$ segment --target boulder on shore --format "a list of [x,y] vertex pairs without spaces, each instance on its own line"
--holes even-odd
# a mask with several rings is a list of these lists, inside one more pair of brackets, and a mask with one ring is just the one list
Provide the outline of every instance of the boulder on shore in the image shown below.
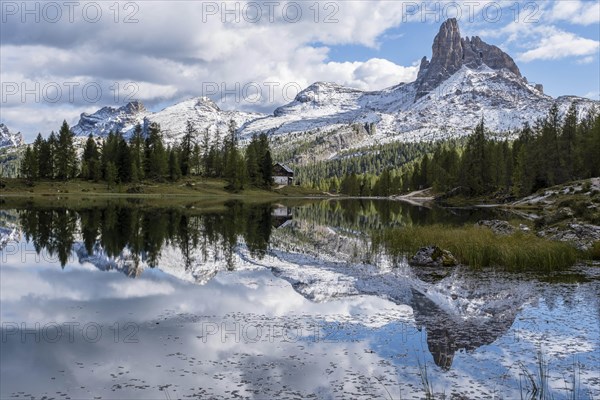
[[434,245],[424,247],[418,250],[416,254],[409,260],[409,264],[415,266],[438,267],[451,267],[459,264],[455,257],[448,251],[441,249]]

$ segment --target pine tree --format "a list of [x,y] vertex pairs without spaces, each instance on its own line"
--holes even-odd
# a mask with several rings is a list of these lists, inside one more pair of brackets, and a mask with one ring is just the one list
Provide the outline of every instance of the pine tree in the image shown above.
[[39,132],[33,144],[33,153],[36,161],[35,164],[35,173],[38,178],[45,178],[45,173],[44,168],[46,168],[47,161],[48,155],[45,148],[46,142],[42,136]]
[[181,163],[180,163],[178,155],[179,151],[176,147],[172,148],[167,148],[168,160],[168,169],[169,179],[172,181],[176,181],[181,178],[182,172],[180,167]]
[[117,179],[118,175],[117,167],[115,166],[114,162],[111,161],[107,163],[105,171],[105,179],[107,183],[107,186],[109,189],[113,187]]
[[117,136],[117,152],[116,165],[118,173],[118,180],[123,183],[131,181],[132,175],[132,159],[131,154],[127,142],[120,133]]
[[[111,131],[110,131],[106,138],[101,150],[100,161],[101,165],[102,177],[105,180],[110,184],[114,183],[118,178],[117,160],[118,152],[118,139],[116,135]],[[109,172],[108,170],[111,163],[115,170],[114,178],[111,180],[109,176]]]
[[182,176],[188,176],[191,172],[192,160],[191,162],[195,138],[197,136],[197,132],[190,120],[188,120],[186,124],[186,131],[182,139],[180,148],[179,155],[180,168]]
[[555,102],[550,110],[548,115],[542,125],[541,142],[538,148],[540,152],[539,156],[542,163],[542,169],[543,173],[540,187],[545,187],[552,186],[565,180],[563,169],[563,164],[561,160],[561,155],[559,139],[560,131],[560,121],[558,113],[558,107]]
[[130,150],[132,163],[131,170],[131,180],[134,182],[139,182],[145,178],[144,155],[144,144],[143,131],[142,127],[139,122],[135,127],[132,135],[130,139]]
[[159,124],[152,123],[149,128],[149,132],[145,142],[145,156],[146,176],[152,179],[159,180],[163,178],[167,172],[167,154],[162,141],[162,137]]
[[265,188],[270,188],[273,183],[273,178],[272,174],[273,168],[273,160],[271,156],[271,152],[267,145],[267,149],[262,159],[261,168],[263,184]]
[[560,150],[561,152],[560,156],[563,162],[564,174],[564,178],[571,179],[575,178],[576,160],[577,130],[577,109],[575,103],[572,103],[566,115],[562,128],[562,133],[560,139]]
[[533,152],[533,131],[527,122],[522,129],[518,139],[514,143],[513,148],[515,163],[513,170],[512,178],[514,194],[518,196],[525,196],[531,193],[533,190],[537,172],[536,170],[536,166],[533,162],[535,155]]
[[50,135],[41,148],[40,155],[40,170],[43,174],[43,177],[49,179],[55,179],[57,172],[56,173],[57,166],[56,155],[57,151],[58,141],[56,137],[56,134],[52,131]]
[[360,196],[360,184],[357,176],[354,172],[349,175],[346,175],[342,180],[340,187],[340,192],[349,196]]
[[224,165],[226,146],[221,144],[221,135],[218,129],[215,140],[215,141],[211,147],[209,154],[209,159],[211,174],[211,176],[216,177],[224,177]]
[[250,143],[246,149],[245,156],[246,167],[249,180],[250,184],[257,186],[261,186],[263,182],[263,178],[261,174],[261,169],[259,165],[258,143],[258,139],[256,135],[254,135]]
[[211,156],[215,156],[210,154],[211,148],[210,143],[210,139],[209,130],[210,129],[206,128],[203,136],[201,149],[202,155],[203,172],[204,176],[211,176],[212,170],[213,165]]
[[81,175],[83,179],[97,180],[101,176],[96,175],[98,171],[98,167],[100,162],[100,154],[95,140],[92,134],[90,134],[87,139],[82,157],[81,168]]
[[235,122],[231,119],[229,126],[229,133],[224,145],[224,177],[228,183],[228,189],[234,191],[242,190],[247,180],[247,174],[245,162],[237,146],[236,127]]
[[586,150],[587,156],[584,158],[588,160],[588,168],[590,172],[590,176],[596,177],[600,176],[600,157],[597,155],[600,154],[600,114],[590,113],[590,123],[586,130],[585,134],[587,138],[586,143]]
[[73,143],[73,135],[65,119],[59,131],[58,142],[56,148],[57,178],[63,180],[67,180],[76,176],[77,172],[77,161],[75,149]]
[[198,175],[201,173],[202,167],[202,155],[200,145],[196,143],[193,148],[191,160],[191,169],[190,173],[193,174]]
[[21,162],[20,173],[21,177],[31,181],[37,179],[36,168],[37,161],[34,154],[33,150],[31,146],[27,146],[24,156]]
[[378,191],[377,195],[384,197],[390,196],[392,191],[392,183],[390,171],[387,167],[382,173],[379,178],[378,183]]
[[484,171],[485,169],[485,161],[486,157],[485,150],[485,129],[483,117],[475,129],[474,134],[469,137],[462,159],[462,173],[464,185],[470,189],[473,194],[480,194],[484,193],[486,184]]

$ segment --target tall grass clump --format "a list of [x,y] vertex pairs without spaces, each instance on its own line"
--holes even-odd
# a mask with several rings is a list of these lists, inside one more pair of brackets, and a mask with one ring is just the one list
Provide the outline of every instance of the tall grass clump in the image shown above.
[[567,243],[548,240],[527,232],[517,232],[511,235],[497,235],[487,228],[474,226],[452,227],[440,225],[426,225],[391,229],[374,233],[372,239],[374,249],[382,248],[393,256],[412,255],[421,247],[435,245],[452,253],[460,263],[477,268],[493,266],[503,267],[509,270],[519,271],[530,270],[541,270],[550,271],[567,267],[572,265],[578,260],[579,251]]
[[588,252],[591,259],[596,261],[600,260],[600,241],[596,241],[592,246]]

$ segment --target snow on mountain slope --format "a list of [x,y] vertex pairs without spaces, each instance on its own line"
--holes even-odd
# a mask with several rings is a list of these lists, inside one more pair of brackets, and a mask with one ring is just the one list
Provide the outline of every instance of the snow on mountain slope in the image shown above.
[[0,123],[0,148],[7,147],[16,147],[20,146],[24,144],[24,140],[20,132],[15,133],[10,131],[4,123]]
[[427,95],[417,99],[417,83],[402,84],[379,92],[363,92],[333,84],[317,83],[302,91],[293,102],[276,110],[273,116],[250,122],[241,132],[245,137],[265,130],[273,136],[283,136],[295,133],[319,130],[326,132],[334,131],[342,126],[354,124],[363,126],[374,123],[376,129],[361,141],[353,143],[353,147],[360,147],[372,144],[394,141],[414,141],[442,139],[467,135],[471,133],[478,122],[483,116],[489,130],[498,133],[509,133],[521,128],[523,124],[546,116],[553,102],[557,103],[561,113],[565,112],[573,101],[577,103],[581,117],[599,102],[573,96],[566,96],[555,99],[544,94],[524,79],[505,69],[495,71],[484,64],[474,69],[464,66]]
[[128,133],[138,123],[143,123],[144,119],[149,113],[141,102],[135,101],[119,108],[109,107],[105,107],[92,114],[82,113],[78,124],[72,127],[73,133],[77,136],[87,136],[91,133],[95,136],[106,136],[110,131]]
[[146,121],[159,123],[166,142],[179,142],[185,131],[188,120],[192,122],[199,135],[202,135],[207,128],[212,136],[218,132],[223,136],[228,132],[229,124],[232,119],[238,128],[241,127],[249,121],[254,120],[263,116],[262,114],[236,111],[229,111],[221,110],[213,101],[206,97],[198,97],[178,103],[159,112],[151,114],[146,117]]
[[229,121],[234,120],[238,128],[249,121],[264,116],[261,114],[221,110],[213,101],[206,97],[200,97],[187,100],[168,107],[158,112],[149,112],[141,102],[136,101],[119,108],[105,107],[92,114],[82,114],[79,123],[72,128],[75,135],[80,136],[86,136],[91,133],[95,136],[106,136],[111,131],[120,132],[127,138],[132,132],[138,122],[145,128],[151,123],[156,123],[160,124],[164,139],[167,144],[171,144],[179,142],[185,131],[188,120],[192,122],[200,136],[207,128],[213,136],[218,131],[223,136],[228,131]]
[[542,86],[529,83],[510,56],[497,47],[486,43],[478,37],[462,38],[456,19],[449,19],[443,23],[433,42],[431,62],[422,58],[417,80],[410,83],[402,83],[380,91],[366,92],[326,82],[316,82],[298,94],[292,102],[278,108],[270,115],[221,110],[216,104],[206,97],[195,98],[176,104],[156,113],[150,113],[139,103],[132,103],[118,109],[106,107],[91,115],[85,114],[73,130],[77,135],[106,135],[111,128],[128,135],[136,122],[156,122],[160,124],[167,143],[178,140],[184,133],[187,120],[192,120],[200,136],[207,127],[213,135],[218,130],[224,135],[232,118],[236,123],[242,143],[254,134],[265,132],[269,134],[277,150],[303,148],[296,162],[306,162],[335,157],[341,151],[395,141],[409,142],[453,138],[470,134],[482,116],[489,131],[510,136],[526,122],[532,123],[547,114],[552,104],[557,102],[561,114],[565,112],[572,102],[577,103],[580,117],[600,102],[573,96],[564,96],[556,99],[544,94]]
[[[313,146],[309,151],[319,159],[334,158],[340,151],[395,141],[412,142],[426,140],[437,140],[469,135],[483,116],[489,131],[510,136],[526,122],[531,123],[546,116],[553,103],[557,103],[562,115],[574,101],[578,106],[579,117],[583,116],[592,108],[598,106],[599,102],[573,96],[564,96],[556,99],[544,94],[541,85],[531,84],[521,74],[513,59],[497,47],[483,42],[479,37],[461,38],[457,20],[450,19],[443,23],[434,40],[431,61],[423,58],[416,81],[373,92],[364,92],[330,83],[317,82],[300,93],[294,101],[276,110],[272,116],[253,121],[240,131],[244,137],[264,130],[277,140],[277,144],[285,148],[293,148],[302,142],[327,143],[316,151]],[[305,154],[300,156],[297,162],[316,158]],[[352,140],[342,140],[340,136],[348,137],[353,134]]]

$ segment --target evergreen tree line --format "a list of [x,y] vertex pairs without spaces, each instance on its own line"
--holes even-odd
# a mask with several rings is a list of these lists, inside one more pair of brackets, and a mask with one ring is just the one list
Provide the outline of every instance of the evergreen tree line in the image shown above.
[[559,117],[558,107],[553,105],[546,118],[536,121],[533,127],[526,123],[514,141],[499,140],[497,135],[487,132],[483,118],[463,147],[455,143],[439,143],[432,152],[425,155],[419,160],[403,165],[400,169],[387,168],[377,177],[352,173],[340,180],[338,186],[332,185],[332,189],[351,196],[385,196],[432,187],[439,192],[447,192],[456,188],[469,195],[502,194],[509,196],[526,196],[540,189],[573,180],[582,179],[600,175],[600,116],[594,109],[578,121],[576,104],[572,104],[563,119]]
[[126,140],[121,133],[110,132],[104,141],[98,140],[90,135],[87,140],[80,159],[78,159],[73,140],[74,136],[65,120],[57,136],[53,131],[47,140],[39,134],[32,146],[27,147],[21,163],[21,176],[32,181],[44,179],[69,180],[77,177],[93,181],[104,181],[110,186],[119,183],[138,183],[145,179],[159,181],[166,179],[173,181],[192,175],[225,179],[228,183],[228,188],[232,190],[240,190],[249,185],[266,188],[271,187],[272,177],[272,162],[271,152],[266,134],[253,137],[245,152],[241,151],[237,140],[235,123],[231,121],[226,139],[221,142],[219,133],[211,144],[208,128],[198,142],[198,133],[189,120],[184,134],[179,144],[165,147],[159,124],[150,124],[146,135],[140,124],[136,125],[130,139]]
[[[400,142],[388,143],[351,150],[340,153],[335,159],[317,162],[306,165],[293,165],[296,173],[296,180],[304,186],[325,191],[330,190],[339,191],[343,177],[353,174],[364,176],[372,187],[376,178],[386,170],[393,175],[402,166],[420,158],[425,153],[432,152],[438,143],[427,141],[428,142],[404,143]],[[465,139],[452,139],[449,143],[458,146],[464,143]],[[288,155],[278,153],[278,159],[291,159]],[[389,169],[390,165],[395,168]]]
[[78,162],[76,153],[73,143],[73,135],[66,121],[64,121],[58,133],[52,132],[47,139],[43,139],[39,133],[32,146],[28,146],[25,151],[21,164],[21,176],[31,180],[42,179],[52,179],[67,180],[78,176]]

